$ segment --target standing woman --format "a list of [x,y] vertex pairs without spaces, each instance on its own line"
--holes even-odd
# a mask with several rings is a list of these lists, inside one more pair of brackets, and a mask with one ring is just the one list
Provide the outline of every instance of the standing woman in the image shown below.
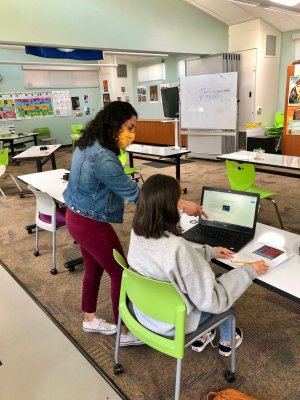
[[[95,316],[98,294],[102,275],[105,270],[111,278],[111,298],[115,324],[118,319],[118,308],[122,269],[115,261],[113,257],[113,249],[116,249],[125,257],[121,244],[111,224],[112,223],[123,223],[124,199],[135,204],[140,193],[137,184],[126,175],[118,158],[121,148],[125,148],[134,140],[137,114],[134,108],[128,102],[114,101],[98,112],[94,119],[89,122],[78,142],[78,146],[73,154],[71,170],[67,187],[63,194],[67,208],[66,220],[69,232],[75,241],[79,244],[85,267],[83,280],[82,303],[82,309],[84,313],[83,330],[87,332],[96,332],[106,335],[116,334],[117,326]],[[143,344],[123,325],[121,337],[121,346]]]

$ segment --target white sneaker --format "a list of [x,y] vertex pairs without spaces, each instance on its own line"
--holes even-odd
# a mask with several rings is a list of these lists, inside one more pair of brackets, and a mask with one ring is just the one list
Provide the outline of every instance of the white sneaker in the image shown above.
[[113,324],[111,324],[102,319],[100,319],[94,318],[92,322],[83,321],[83,330],[86,332],[95,332],[100,333],[104,335],[112,335],[116,333],[117,331],[117,326]]
[[145,344],[129,331],[125,334],[121,334],[120,341],[120,345],[121,347],[138,345],[142,345]]

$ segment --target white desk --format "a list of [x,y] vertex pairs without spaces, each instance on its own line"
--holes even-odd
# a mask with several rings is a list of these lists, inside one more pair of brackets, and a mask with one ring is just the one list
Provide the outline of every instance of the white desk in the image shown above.
[[[300,236],[298,235],[262,224],[258,223],[253,241],[271,242],[280,247],[284,247],[289,252],[294,253],[294,256],[282,264],[267,271],[267,273],[256,278],[254,282],[268,289],[277,293],[298,303],[300,303],[300,257],[299,253],[300,241]],[[184,230],[187,230],[194,226],[196,218],[188,216],[184,213],[181,219],[181,225]],[[218,259],[213,261],[218,265],[227,269],[232,269],[232,265],[230,262],[223,259]]]
[[41,191],[48,193],[53,199],[62,204],[64,204],[64,199],[62,194],[67,185],[67,181],[63,180],[63,175],[70,171],[63,169],[57,169],[53,170],[18,176],[18,179],[27,184],[29,184]]
[[261,159],[255,158],[256,154],[253,152],[242,150],[235,152],[221,155],[217,157],[217,159],[224,160],[230,160],[239,162],[244,163],[249,163],[254,164],[257,166],[262,166],[273,167],[277,168],[277,170],[261,168],[254,168],[259,172],[263,172],[272,174],[297,178],[300,178],[300,157],[293,156],[263,153]]
[[[49,159],[51,160],[52,168],[54,171],[56,169],[55,152],[61,145],[62,144],[55,144],[57,145],[37,146],[33,146],[19,154],[13,157],[13,159],[18,161],[25,160],[35,160],[36,162],[37,171],[40,172],[42,171],[42,167]],[[47,149],[45,150],[41,150],[41,147],[47,147]]]
[[[180,159],[182,155],[190,153],[190,150],[184,149],[177,149],[173,146],[155,146],[136,144],[132,144],[127,147],[126,150],[129,154],[129,163],[131,168],[134,168],[133,159],[134,158],[150,161],[156,160],[152,158],[154,157],[159,158],[159,162],[174,165],[172,161],[164,159],[167,158],[175,159],[176,163],[176,179],[180,180]],[[139,153],[141,155],[135,155]],[[152,156],[151,158],[148,156]]]

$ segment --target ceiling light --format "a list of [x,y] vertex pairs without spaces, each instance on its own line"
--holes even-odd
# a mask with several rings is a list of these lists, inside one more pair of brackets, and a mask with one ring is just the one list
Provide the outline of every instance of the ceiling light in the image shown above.
[[300,16],[300,9],[297,11],[293,11],[289,9],[285,8],[285,9],[277,7],[272,7],[272,6],[270,7],[263,7],[267,10],[278,12],[281,12],[287,14],[291,14],[295,15]]
[[299,2],[298,0],[294,1],[296,0],[269,0],[273,3],[276,3],[281,4],[287,6],[294,6],[298,4]]
[[169,55],[167,54],[157,53],[153,53],[131,52],[113,51],[104,51],[105,54],[118,55],[125,55],[144,56],[149,56],[154,57],[152,56],[162,57],[166,57]]
[[237,3],[245,5],[254,6],[258,6],[259,4],[259,3],[246,0],[231,0],[231,2]]

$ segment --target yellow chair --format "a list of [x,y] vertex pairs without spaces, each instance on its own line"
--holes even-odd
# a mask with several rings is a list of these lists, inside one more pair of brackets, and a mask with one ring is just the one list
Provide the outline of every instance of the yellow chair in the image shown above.
[[[126,150],[122,149],[120,149],[120,152],[119,159],[124,169],[125,174],[127,175],[131,175],[132,179],[138,181],[140,178],[144,184],[144,180],[142,175],[137,168],[126,167],[127,159],[127,157]],[[133,175],[137,174],[137,176],[136,177]]]
[[74,124],[72,125],[71,126],[72,134],[70,136],[72,140],[72,151],[74,151],[75,147],[76,140],[77,141],[78,141],[82,133],[82,131],[84,128],[83,124]]

